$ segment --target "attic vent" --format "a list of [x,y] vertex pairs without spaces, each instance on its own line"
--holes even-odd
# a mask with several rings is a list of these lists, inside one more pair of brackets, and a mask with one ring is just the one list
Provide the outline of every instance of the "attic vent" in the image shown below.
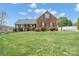
[[49,18],[50,16],[47,12],[45,15],[45,18]]

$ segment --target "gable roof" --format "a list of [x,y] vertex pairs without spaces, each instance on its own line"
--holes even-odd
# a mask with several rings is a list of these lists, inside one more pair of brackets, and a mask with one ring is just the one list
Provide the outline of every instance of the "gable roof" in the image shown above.
[[47,10],[46,10],[42,12],[37,18],[33,20],[34,19],[21,19],[17,20],[15,24],[36,24],[36,20],[46,13],[47,13],[51,14],[54,18],[57,18],[54,16]]
[[47,10],[45,10],[42,12],[41,13],[36,19],[40,18],[40,17],[46,13],[48,13],[50,14],[55,18],[57,17],[53,16],[52,13],[51,13]]
[[18,22],[17,20],[15,24],[36,24],[36,21],[32,19],[19,19]]

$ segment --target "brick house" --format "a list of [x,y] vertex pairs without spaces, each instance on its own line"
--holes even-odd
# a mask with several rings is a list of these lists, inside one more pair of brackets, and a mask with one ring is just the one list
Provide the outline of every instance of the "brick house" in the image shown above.
[[50,28],[57,28],[57,21],[56,17],[52,15],[49,11],[47,11],[43,12],[39,17],[36,17],[38,18],[34,20],[30,19],[23,19],[25,20],[22,19],[18,20],[15,24],[15,28],[16,28],[18,32],[20,28],[24,29],[22,30],[25,31],[29,28],[31,30],[33,28],[39,28],[43,27]]

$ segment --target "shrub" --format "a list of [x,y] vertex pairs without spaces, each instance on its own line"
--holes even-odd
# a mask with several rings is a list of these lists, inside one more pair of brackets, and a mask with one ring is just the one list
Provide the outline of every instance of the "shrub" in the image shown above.
[[28,31],[30,31],[30,28],[25,29]]
[[41,31],[46,31],[46,29],[47,28],[43,27],[42,26]]
[[35,32],[36,31],[38,32],[42,30],[39,28],[35,28]]
[[55,31],[58,31],[58,28],[55,28]]
[[18,30],[15,28],[13,28],[13,31],[16,32]]
[[32,27],[31,30],[34,31],[35,29],[35,27]]
[[50,31],[58,31],[58,28],[50,28]]
[[46,31],[50,31],[50,29],[48,28],[46,28]]
[[23,31],[23,28],[19,28],[19,31]]

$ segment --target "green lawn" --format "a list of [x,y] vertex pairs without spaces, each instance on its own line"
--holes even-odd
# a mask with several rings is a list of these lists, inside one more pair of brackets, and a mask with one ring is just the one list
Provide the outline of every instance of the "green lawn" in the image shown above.
[[0,55],[6,56],[4,55],[9,56],[7,55],[11,56],[9,55],[14,56],[14,55],[17,56],[34,56],[32,55],[37,56],[38,54],[38,56],[42,55],[40,56],[57,56],[55,55],[60,56],[61,54],[61,56],[65,55],[70,56],[70,55],[75,56],[73,55],[77,56],[78,55],[79,57],[79,32],[16,32],[18,33],[14,33],[4,34],[0,35]]

